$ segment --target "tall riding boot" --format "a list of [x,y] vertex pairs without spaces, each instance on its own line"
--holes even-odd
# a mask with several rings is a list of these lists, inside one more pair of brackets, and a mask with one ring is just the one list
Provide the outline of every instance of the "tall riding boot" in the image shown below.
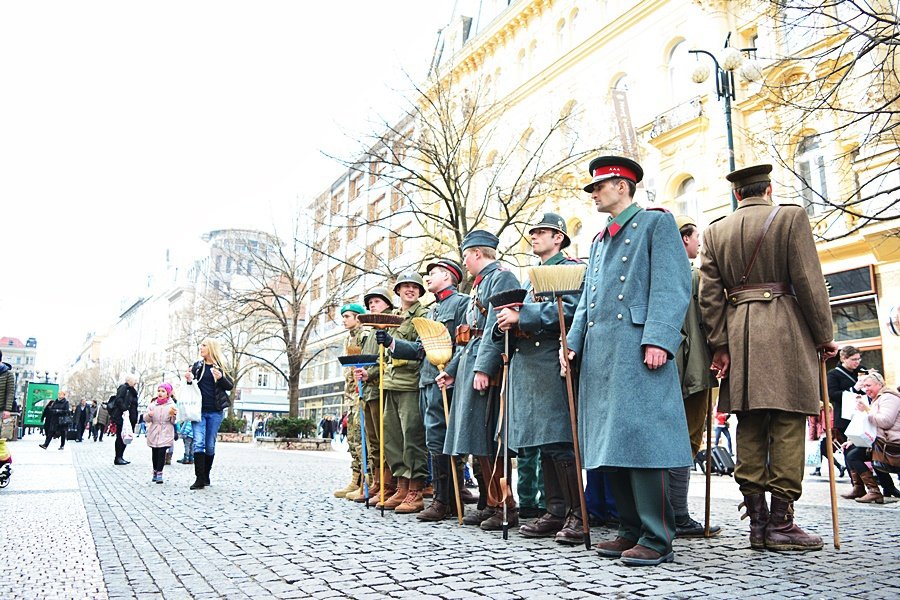
[[[519,523],[518,514],[518,508],[510,486],[511,476],[507,482],[506,497],[504,502],[504,491],[501,485],[501,481],[504,472],[502,455],[495,460],[493,470],[494,476],[488,481],[488,504],[494,508],[494,513],[480,523],[481,529],[490,531],[502,529],[504,518],[504,503],[506,507],[506,521],[508,527],[517,527]],[[512,475],[511,460],[507,461],[506,472]]]
[[491,463],[489,457],[474,457],[478,462],[480,467],[480,471],[477,476],[477,481],[479,493],[478,501],[476,507],[476,511],[465,516],[462,524],[471,525],[480,525],[480,523],[494,514],[494,507],[490,506],[488,502],[489,492],[488,482],[491,475]]
[[745,495],[743,501],[738,508],[746,508],[746,513],[740,517],[742,519],[750,517],[750,544],[752,549],[762,550],[766,548],[766,533],[770,520],[770,516],[764,492],[759,494]]
[[207,453],[204,466],[204,486],[211,486],[210,478],[210,474],[214,459],[215,455]]
[[[478,504],[478,498],[465,484],[465,478],[464,471],[468,464],[459,457],[451,457],[456,463],[457,469],[457,481],[456,486],[458,487],[462,504]],[[451,497],[455,498],[453,490],[451,490]],[[455,503],[453,509],[455,512]]]
[[[410,479],[403,477],[399,477],[397,480],[397,487],[395,493],[390,498],[386,498],[384,502],[384,508],[387,510],[393,510],[403,502],[409,492],[410,484]],[[381,509],[380,501],[376,506]]]
[[872,471],[867,470],[859,475],[866,488],[867,493],[863,496],[856,499],[856,502],[863,503],[872,503],[883,504],[884,502],[883,495]]
[[853,486],[850,492],[841,495],[842,498],[849,499],[854,499],[863,497],[866,492],[865,488],[861,479],[856,472],[851,470],[850,475],[851,481]]
[[890,473],[875,470],[875,477],[883,491],[883,497],[891,497],[900,498],[900,492],[895,485]]
[[205,470],[206,454],[197,452],[194,457],[195,482],[190,486],[190,490],[201,489],[205,486]]
[[417,519],[423,521],[440,521],[453,514],[453,499],[450,498],[451,494],[450,455],[432,455],[432,477],[433,497],[430,506],[425,510],[417,515]]
[[821,537],[806,533],[794,523],[793,502],[784,498],[780,498],[773,494],[771,500],[770,521],[765,533],[765,545],[767,549],[779,551],[792,550],[802,551],[809,550],[819,550],[824,546]]
[[565,485],[560,481],[552,459],[543,451],[541,457],[541,469],[543,480],[545,512],[541,517],[534,521],[520,526],[519,532],[526,537],[553,537],[565,526],[566,516],[566,495]]
[[557,474],[565,494],[567,509],[565,525],[555,536],[555,541],[566,544],[577,545],[584,543],[584,534],[581,510],[581,491],[579,487],[576,466],[574,460],[560,461],[555,463]]

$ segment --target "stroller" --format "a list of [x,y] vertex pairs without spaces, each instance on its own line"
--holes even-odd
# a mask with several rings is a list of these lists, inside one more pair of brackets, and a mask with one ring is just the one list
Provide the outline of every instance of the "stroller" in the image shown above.
[[10,482],[12,471],[11,464],[12,466],[12,458],[6,446],[6,440],[0,437],[0,488],[6,487]]

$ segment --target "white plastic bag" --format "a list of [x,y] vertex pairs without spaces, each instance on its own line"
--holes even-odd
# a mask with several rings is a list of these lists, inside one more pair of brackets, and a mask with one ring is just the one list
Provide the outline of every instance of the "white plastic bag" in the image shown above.
[[132,442],[134,438],[134,434],[132,426],[128,417],[126,412],[122,421],[123,423],[121,435],[123,442],[127,445]]
[[822,459],[820,440],[806,440],[806,466],[820,468]]
[[857,400],[862,400],[864,396],[855,392],[845,391],[842,394],[841,414],[839,418],[848,420],[852,419],[853,415],[857,410],[856,406]]
[[185,384],[180,386],[175,396],[178,412],[176,418],[177,423],[188,421],[195,422],[200,420],[201,416],[202,399],[198,385],[191,385]]
[[877,433],[877,429],[875,425],[869,421],[867,412],[856,411],[853,416],[845,432],[847,438],[855,447],[871,448]]

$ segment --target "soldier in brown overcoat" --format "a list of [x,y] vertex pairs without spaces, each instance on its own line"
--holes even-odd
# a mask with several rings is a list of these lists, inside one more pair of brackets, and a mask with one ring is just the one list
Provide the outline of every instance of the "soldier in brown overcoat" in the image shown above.
[[[736,212],[712,223],[705,232],[701,265],[700,308],[714,353],[712,367],[722,381],[718,411],[737,413],[737,464],[735,472],[751,522],[750,542],[753,549],[806,550],[822,548],[822,538],[805,533],[793,523],[793,504],[801,495],[804,464],[804,439],[806,416],[818,413],[820,399],[817,348],[828,358],[836,354],[829,301],[807,214],[801,206],[772,206],[771,165],[758,165],[733,172],[727,176],[740,203]],[[767,491],[771,493],[771,514],[764,495]]]

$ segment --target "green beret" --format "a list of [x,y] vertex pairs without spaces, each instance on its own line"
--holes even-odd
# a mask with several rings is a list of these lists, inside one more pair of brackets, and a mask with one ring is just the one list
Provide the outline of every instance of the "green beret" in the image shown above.
[[341,308],[340,313],[342,315],[347,312],[353,312],[359,314],[364,314],[368,311],[361,305],[357,303],[350,303],[346,304]]

